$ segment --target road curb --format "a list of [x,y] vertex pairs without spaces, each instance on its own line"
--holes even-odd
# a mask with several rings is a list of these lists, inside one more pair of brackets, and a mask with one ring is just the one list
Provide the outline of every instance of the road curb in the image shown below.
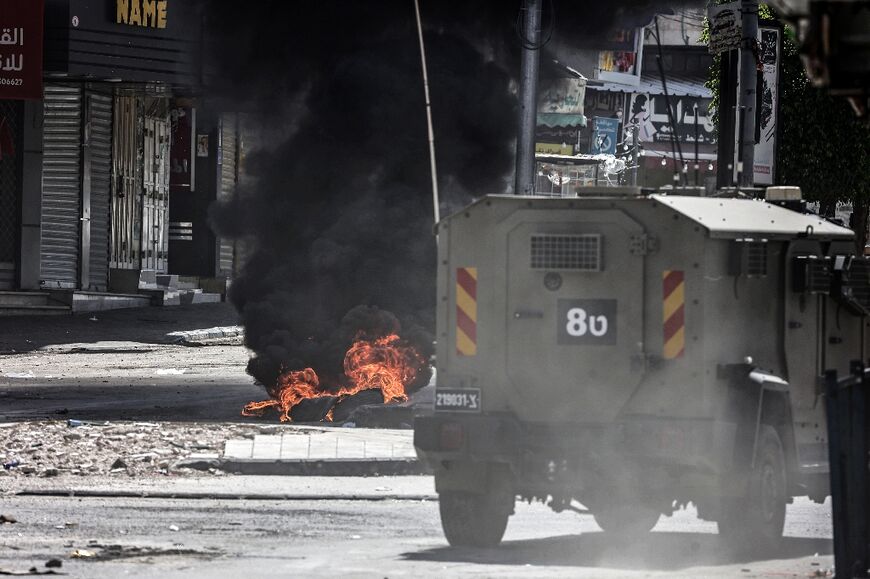
[[323,494],[319,495],[268,493],[231,493],[209,492],[169,492],[86,489],[24,489],[10,494],[13,496],[67,497],[72,498],[124,498],[198,500],[264,500],[305,501],[367,501],[371,502],[384,501],[438,501],[438,494],[398,494],[394,493],[374,494]]
[[404,476],[432,474],[432,470],[424,463],[416,459],[382,459],[360,458],[358,459],[307,459],[291,460],[269,459],[195,459],[177,462],[174,468],[187,468],[197,470],[218,469],[229,473],[247,475],[286,476]]
[[223,327],[216,327],[198,330],[169,332],[167,336],[172,342],[184,345],[198,345],[204,342],[228,338],[244,337],[244,328],[241,326],[227,326]]

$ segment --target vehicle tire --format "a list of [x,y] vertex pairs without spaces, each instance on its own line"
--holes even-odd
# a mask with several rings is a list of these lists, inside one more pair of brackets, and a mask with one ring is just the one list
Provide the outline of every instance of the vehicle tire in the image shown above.
[[653,529],[657,523],[661,515],[660,511],[644,504],[630,501],[617,504],[602,505],[593,510],[593,516],[596,522],[605,533],[620,537],[636,537],[644,535]]
[[749,474],[748,492],[744,498],[723,500],[722,513],[718,522],[719,533],[729,546],[739,552],[758,551],[768,552],[777,547],[781,540],[784,524],[787,499],[787,482],[785,460],[782,444],[776,430],[768,425],[763,425],[759,433],[755,467]]
[[513,509],[513,496],[451,491],[439,493],[440,516],[445,536],[451,546],[486,547],[493,547],[499,544],[504,534],[508,519]]

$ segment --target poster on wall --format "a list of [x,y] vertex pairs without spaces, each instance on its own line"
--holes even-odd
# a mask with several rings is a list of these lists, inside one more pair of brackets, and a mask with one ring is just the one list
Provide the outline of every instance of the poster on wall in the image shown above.
[[759,184],[773,185],[775,178],[775,161],[779,103],[779,65],[781,45],[781,30],[777,28],[760,28],[760,49],[759,53],[763,71],[763,86],[757,88],[760,92],[759,141],[755,147],[754,172],[754,183]]
[[606,82],[614,82],[636,86],[640,83],[640,72],[643,59],[643,41],[644,35],[642,27],[637,29],[618,29],[611,31],[602,44],[598,56],[597,79]]
[[43,30],[44,4],[43,0],[1,0],[0,5],[0,99],[42,99],[43,53]]
[[[776,178],[776,152],[779,112],[779,74],[782,45],[782,30],[778,26],[759,24],[758,36],[759,48],[759,57],[762,70],[761,80],[757,87],[759,112],[756,133],[758,140],[754,148],[754,169],[753,182],[757,185],[774,185]],[[737,160],[739,152],[739,134],[735,133],[734,179],[737,183]],[[740,94],[739,74],[736,84],[737,94]]]
[[619,123],[619,119],[611,118],[596,117],[594,120],[595,126],[591,146],[591,154],[615,154]]

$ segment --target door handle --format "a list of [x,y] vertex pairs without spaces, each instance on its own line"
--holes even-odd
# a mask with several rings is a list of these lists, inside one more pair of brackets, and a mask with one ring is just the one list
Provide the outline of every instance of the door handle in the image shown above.
[[519,309],[514,311],[513,317],[516,319],[541,319],[544,317],[544,313],[539,310],[531,310]]

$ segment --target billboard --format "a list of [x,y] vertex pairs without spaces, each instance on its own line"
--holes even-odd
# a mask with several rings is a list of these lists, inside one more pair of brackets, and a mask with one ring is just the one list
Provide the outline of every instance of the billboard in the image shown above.
[[667,99],[662,95],[654,95],[647,93],[635,93],[630,96],[626,127],[636,123],[639,127],[638,140],[642,143],[669,143],[675,135],[680,143],[698,143],[702,145],[716,145],[715,128],[708,110],[712,99],[690,96],[670,96],[671,105],[674,114],[675,126],[671,126],[667,108]]

